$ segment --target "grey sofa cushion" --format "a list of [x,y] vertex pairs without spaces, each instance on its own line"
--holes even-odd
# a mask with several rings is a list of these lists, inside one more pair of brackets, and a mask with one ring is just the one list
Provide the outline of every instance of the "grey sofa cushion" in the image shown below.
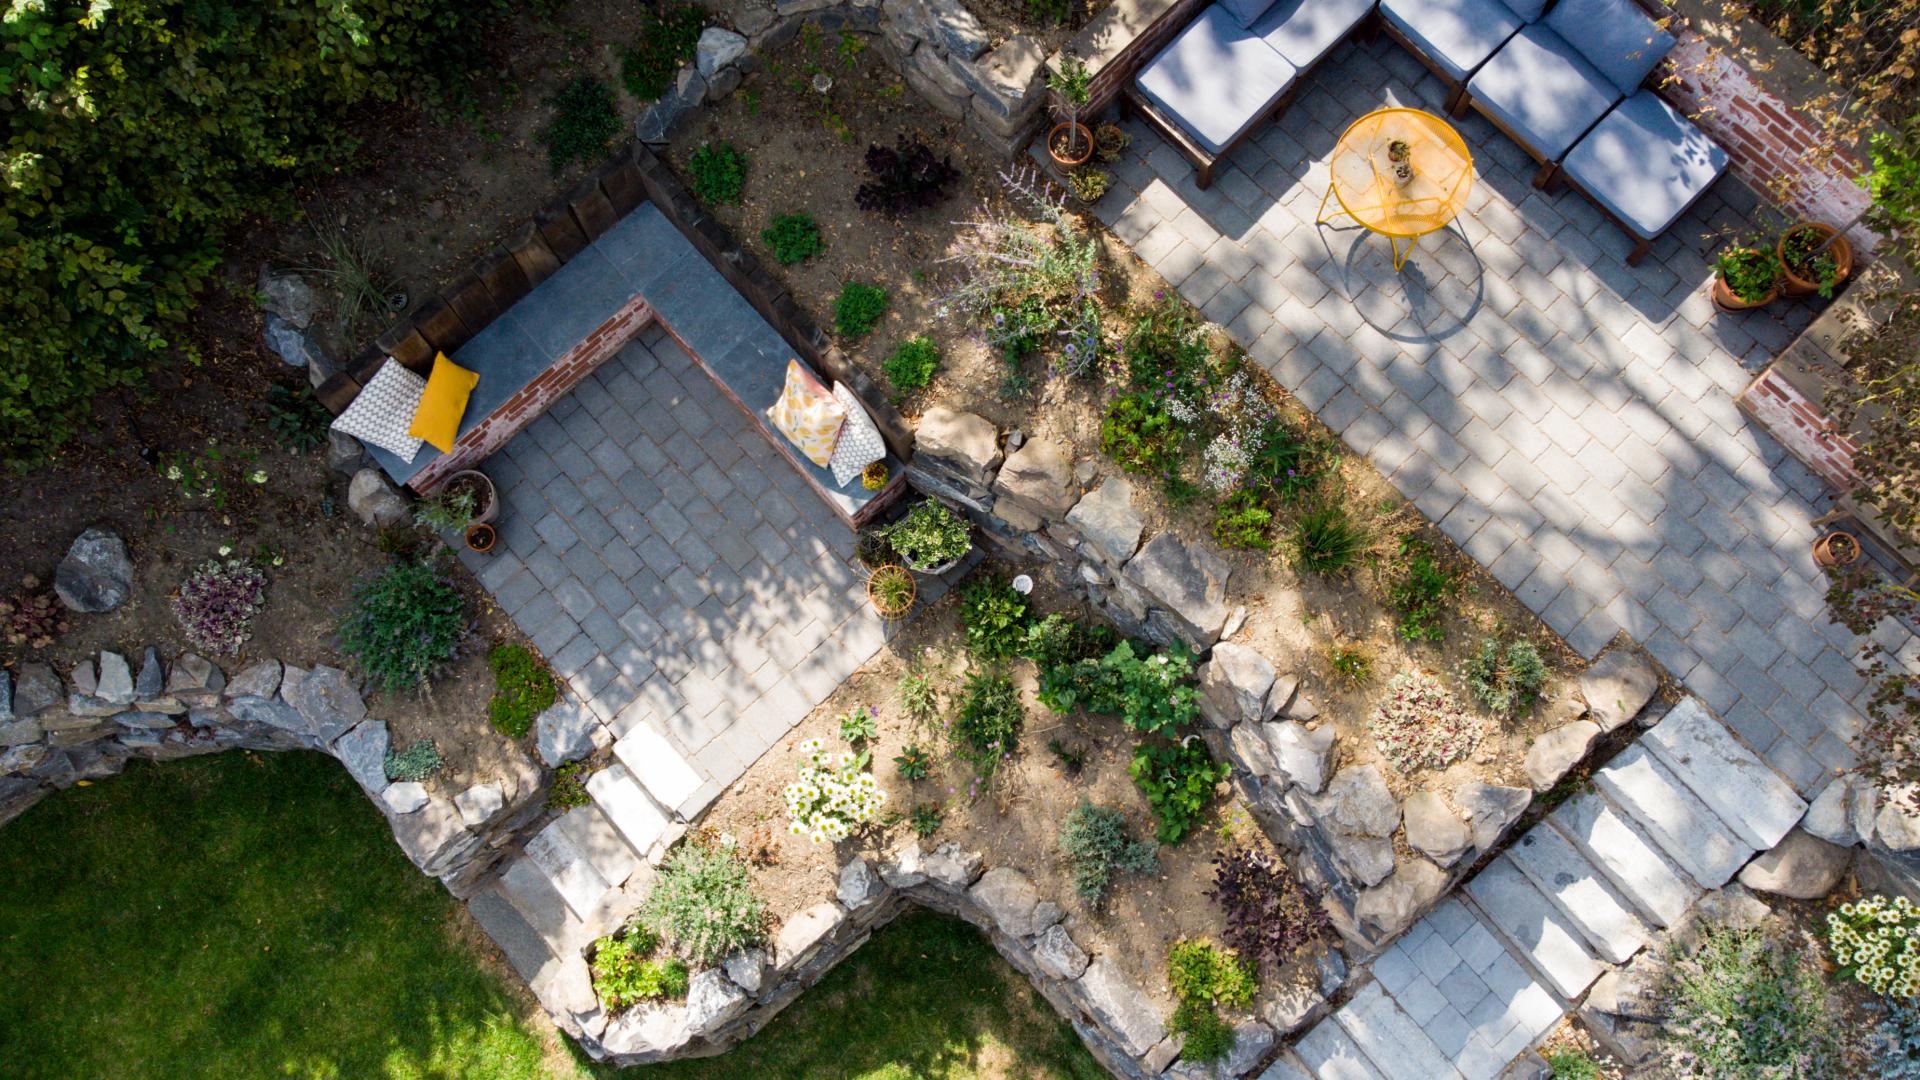
[[1623,95],[1558,34],[1538,23],[1523,28],[1480,68],[1468,83],[1473,98],[1546,161],[1557,161]]
[[1651,240],[1662,233],[1727,170],[1728,154],[1652,91],[1642,90],[1620,104],[1575,146],[1562,163],[1566,174],[1639,237]]
[[1268,9],[1275,0],[1219,0],[1220,5],[1226,8],[1239,24],[1244,27],[1251,27]]
[[1540,20],[1548,5],[1549,0],[1507,0],[1506,5],[1510,11],[1518,17],[1524,23],[1531,23]]
[[1622,95],[1632,95],[1677,42],[1631,0],[1561,0],[1543,22],[1577,48],[1593,67],[1612,81]]
[[1213,3],[1141,70],[1135,81],[1143,93],[1211,154],[1222,153],[1278,100],[1295,79],[1295,67],[1251,31],[1239,25],[1229,10]]
[[1381,15],[1423,53],[1457,80],[1464,80],[1507,41],[1523,24],[1500,0],[1380,0]]
[[1277,0],[1252,27],[1253,32],[1298,69],[1304,71],[1318,61],[1372,12],[1375,0]]

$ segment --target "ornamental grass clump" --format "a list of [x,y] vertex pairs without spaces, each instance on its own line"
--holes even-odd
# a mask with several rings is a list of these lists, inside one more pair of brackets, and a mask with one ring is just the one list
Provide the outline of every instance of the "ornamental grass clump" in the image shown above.
[[825,739],[811,738],[799,744],[802,760],[798,767],[799,778],[782,789],[790,819],[789,832],[817,843],[843,841],[859,826],[873,821],[888,798],[867,767],[870,757],[866,751],[831,753]]
[[1889,897],[1876,895],[1845,903],[1827,916],[1829,948],[1841,972],[1880,994],[1911,1001],[1920,997],[1920,910],[1904,896]]
[[761,944],[766,938],[766,904],[751,888],[748,866],[732,844],[710,844],[695,840],[678,847],[666,860],[636,917],[638,924],[658,936],[678,956],[694,967],[710,967],[731,952]]
[[1465,711],[1456,698],[1429,675],[1409,671],[1397,674],[1388,682],[1386,698],[1377,706],[1368,721],[1368,728],[1381,752],[1400,773],[1407,774],[1423,768],[1442,769],[1472,752],[1482,736],[1482,723]]
[[172,600],[173,612],[189,642],[198,649],[223,655],[236,654],[250,637],[252,620],[264,606],[267,579],[265,573],[246,560],[231,559],[226,561],[210,560],[189,576],[182,584]]

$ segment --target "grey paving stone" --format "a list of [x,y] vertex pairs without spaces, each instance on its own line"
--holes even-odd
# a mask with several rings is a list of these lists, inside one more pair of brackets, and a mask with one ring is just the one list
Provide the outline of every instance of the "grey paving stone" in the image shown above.
[[1611,888],[1601,871],[1556,830],[1549,828],[1530,828],[1507,851],[1514,864],[1581,934],[1602,958],[1613,964],[1622,964],[1648,943],[1648,929]]
[[1766,851],[1776,845],[1804,814],[1808,805],[1749,749],[1740,745],[1695,697],[1688,696],[1645,734],[1644,744],[1753,849]]
[[1703,888],[1718,888],[1757,850],[1744,842],[1643,746],[1634,744],[1593,775],[1601,792],[1656,840],[1662,851],[1690,874]]
[[1466,884],[1466,889],[1495,922],[1496,928],[1527,956],[1532,964],[1565,997],[1576,998],[1604,971],[1604,965],[1594,957],[1577,931],[1571,928],[1557,909],[1533,886],[1513,863],[1505,856],[1495,859]]

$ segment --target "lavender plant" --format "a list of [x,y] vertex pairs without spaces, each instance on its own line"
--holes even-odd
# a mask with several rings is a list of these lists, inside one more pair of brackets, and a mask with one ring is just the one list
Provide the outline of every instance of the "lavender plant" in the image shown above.
[[265,573],[245,559],[209,560],[186,579],[172,599],[173,611],[190,643],[200,649],[222,655],[237,653],[250,636],[252,620],[264,605],[267,580]]

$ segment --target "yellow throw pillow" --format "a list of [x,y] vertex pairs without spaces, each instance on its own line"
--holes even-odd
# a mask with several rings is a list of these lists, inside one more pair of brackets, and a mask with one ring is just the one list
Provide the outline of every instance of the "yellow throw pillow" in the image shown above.
[[452,451],[471,392],[477,384],[478,374],[455,364],[443,354],[437,353],[419,405],[414,414],[408,434],[424,440],[446,454]]
[[770,420],[808,460],[817,466],[826,467],[831,459],[838,436],[846,417],[845,407],[832,396],[822,384],[795,359],[790,359],[781,396],[766,412]]

